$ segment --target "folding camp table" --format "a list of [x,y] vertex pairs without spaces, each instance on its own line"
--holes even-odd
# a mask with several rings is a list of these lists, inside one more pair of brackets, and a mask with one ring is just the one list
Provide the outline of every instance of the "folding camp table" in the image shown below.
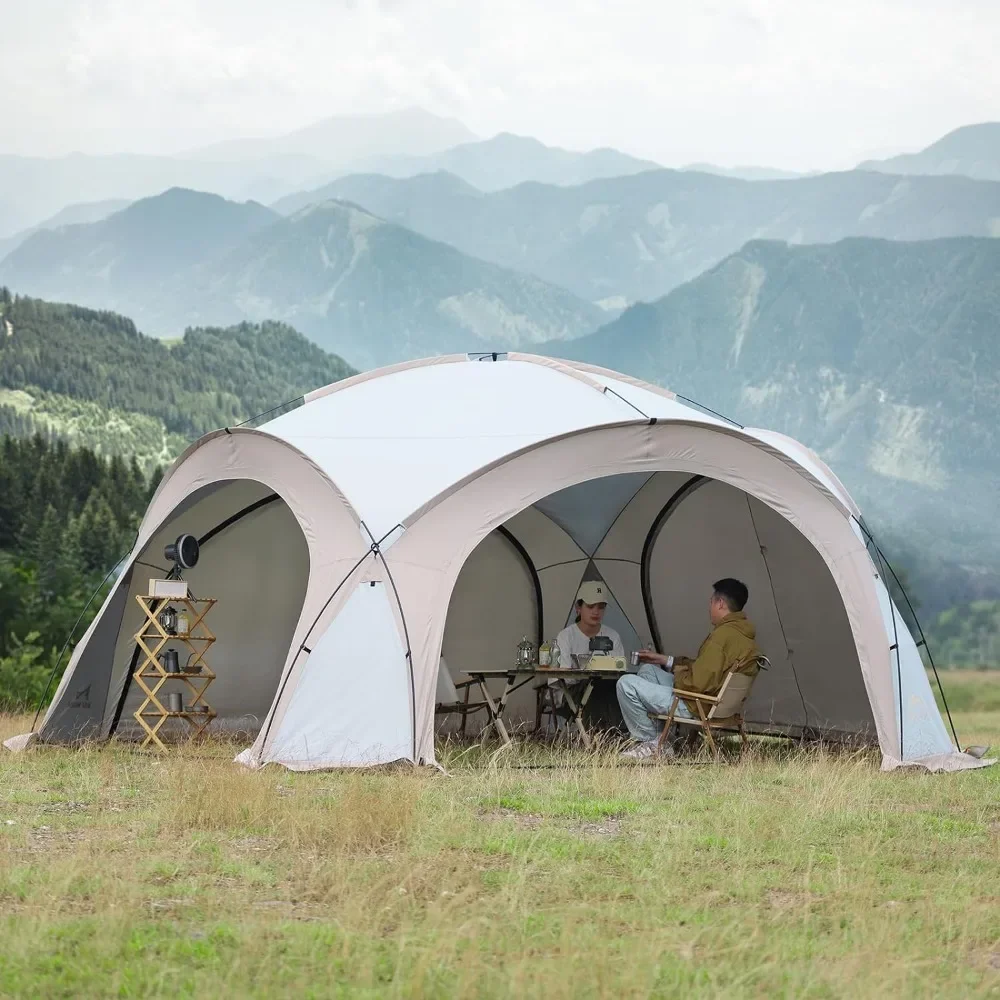
[[[595,679],[621,676],[625,671],[609,669],[594,669],[544,668],[536,665],[531,667],[483,668],[468,671],[470,677],[478,684],[491,717],[482,732],[487,732],[492,725],[503,743],[508,745],[512,742],[503,719],[508,699],[512,693],[537,678],[556,678],[585,747],[590,748],[592,744],[582,720],[583,711],[591,695]],[[488,690],[486,682],[489,677],[506,677],[506,684],[499,701],[495,701]],[[578,702],[573,696],[570,683],[574,682],[586,681],[585,686]]]

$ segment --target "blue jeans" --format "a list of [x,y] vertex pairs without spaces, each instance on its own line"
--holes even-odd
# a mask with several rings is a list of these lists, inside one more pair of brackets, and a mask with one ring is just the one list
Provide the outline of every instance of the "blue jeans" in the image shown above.
[[[662,730],[662,723],[648,718],[648,713],[667,714],[673,699],[674,675],[653,663],[643,663],[636,674],[627,674],[619,678],[616,687],[617,696],[624,720],[630,733],[636,740],[649,741],[657,739]],[[679,717],[692,718],[685,702],[679,701],[675,714]]]

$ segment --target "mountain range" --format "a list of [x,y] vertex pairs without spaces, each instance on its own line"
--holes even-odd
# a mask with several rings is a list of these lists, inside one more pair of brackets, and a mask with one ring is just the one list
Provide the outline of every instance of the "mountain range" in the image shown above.
[[[58,159],[0,154],[0,240],[41,224],[69,204],[114,199],[128,201],[157,194],[173,186],[213,192],[232,199],[269,203],[292,193],[312,190],[347,174],[378,173],[401,178],[445,169],[485,192],[532,181],[566,186],[658,168],[652,161],[607,148],[578,152],[548,146],[534,138],[503,133],[481,141],[459,121],[412,108],[383,114],[335,116],[280,135],[228,140],[173,155],[90,155],[75,153]],[[919,153],[864,164],[863,169],[894,173],[965,174],[976,178],[1000,180],[997,124],[964,126]],[[702,172],[744,180],[794,179],[802,174],[771,167],[692,164],[684,172]]]
[[422,156],[405,155],[385,156],[359,161],[354,172],[373,173],[402,178],[443,171],[453,174],[479,190],[496,191],[530,181],[565,186],[571,186],[600,178],[629,175],[660,167],[658,163],[633,157],[612,148],[603,148],[580,152],[549,146],[534,138],[505,133],[501,133],[489,139],[464,143],[442,151]]
[[751,182],[706,174],[656,170],[569,187],[528,183],[498,192],[482,193],[453,175],[441,173],[399,180],[371,174],[341,178],[303,198],[275,203],[277,211],[300,207],[304,202],[334,198],[351,201],[379,216],[500,266],[520,270],[567,289],[587,300],[615,307],[659,297],[708,269],[752,239],[778,239],[798,244],[832,242],[852,235],[911,240],[963,235],[1000,236],[1000,183],[971,180],[963,177],[895,177],[875,172],[856,171],[785,180]]
[[963,175],[978,179],[1000,181],[1000,122],[964,126],[954,130],[921,151],[863,163],[859,169],[875,170],[898,175]]
[[274,319],[293,323],[317,343],[364,367],[452,350],[488,350],[584,335],[607,317],[599,308],[532,276],[506,270],[382,220],[351,204],[328,200],[285,218],[254,202],[239,204],[194,191],[172,190],[154,198],[142,199],[102,222],[35,233],[0,264],[0,281],[26,294],[128,313],[148,332],[169,337],[189,327]]
[[793,171],[763,166],[741,165],[730,167],[724,167],[709,163],[699,162],[685,165],[683,171],[715,174],[721,176],[746,180],[771,180],[792,179],[803,176],[819,174],[821,171]]
[[128,206],[129,202],[123,199],[111,199],[105,201],[80,203],[68,205],[53,216],[43,220],[37,224],[5,238],[0,239],[0,260],[22,244],[27,238],[40,230],[58,229],[64,226],[75,225],[100,221]]
[[389,153],[424,155],[476,138],[462,123],[415,109],[379,115],[338,116],[282,135],[267,138],[234,140],[172,156],[120,154],[95,156],[77,153],[58,158],[0,155],[0,239],[34,226],[71,204],[112,199],[133,200],[155,195],[175,186],[213,192],[232,199],[270,202],[295,190],[315,186],[350,168],[351,162]]
[[[218,196],[174,188],[159,196],[138,201],[98,222],[36,231],[0,263],[0,270],[19,290],[45,298],[126,311],[134,296],[151,296],[168,277],[197,266],[277,218],[271,210],[254,202],[235,203]],[[157,331],[175,333],[181,330]]]
[[660,383],[748,425],[774,428],[809,444],[827,460],[851,489],[874,526],[905,559],[928,602],[942,608],[971,593],[996,594],[1000,588],[1000,524],[992,515],[1000,483],[1000,240],[964,238],[911,243],[851,238],[832,245],[800,247],[755,240],[706,273],[655,302],[635,306],[591,336],[542,350],[630,373]]
[[439,116],[416,107],[386,113],[332,116],[304,127],[274,136],[227,140],[189,151],[185,158],[211,162],[250,162],[283,156],[306,157],[329,164],[342,165],[360,162],[374,157],[396,155],[423,156],[476,140],[474,133],[456,119]]
[[[1000,239],[1000,126],[986,124],[957,130],[919,153],[869,163],[854,171],[784,177],[766,168],[667,169],[611,149],[577,153],[506,133],[481,141],[456,121],[412,112],[333,119],[282,136],[222,143],[174,157],[73,157],[57,162],[0,156],[0,262],[0,281],[23,293],[127,313],[146,334],[184,338],[173,348],[147,339],[124,317],[21,299],[6,304],[0,331],[0,418],[8,428],[43,428],[161,459],[201,429],[249,413],[240,386],[269,405],[348,367],[316,344],[364,367],[447,351],[525,349],[589,360],[661,382],[741,421],[784,430],[817,449],[843,477],[892,551],[900,552],[926,603],[936,607],[1000,593],[1000,528],[991,516],[1000,481],[996,427],[1000,425]],[[183,366],[195,365],[212,376],[189,395]],[[164,377],[147,405],[141,390],[159,370]]]

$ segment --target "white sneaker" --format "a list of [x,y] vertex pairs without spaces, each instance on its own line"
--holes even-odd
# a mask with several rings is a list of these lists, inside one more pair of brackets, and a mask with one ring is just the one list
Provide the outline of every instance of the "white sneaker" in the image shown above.
[[673,756],[673,752],[672,748],[668,746],[664,746],[661,754],[656,741],[642,742],[628,749],[622,751],[621,756],[631,759],[643,760],[653,758],[660,756],[668,757]]

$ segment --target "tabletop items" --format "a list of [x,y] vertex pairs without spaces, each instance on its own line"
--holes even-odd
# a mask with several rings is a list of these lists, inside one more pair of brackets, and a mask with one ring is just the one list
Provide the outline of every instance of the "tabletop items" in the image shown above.
[[[570,655],[570,662],[562,663],[559,643],[555,639],[551,642],[543,641],[538,647],[525,635],[517,645],[514,661],[515,668],[519,670],[579,670],[624,671],[628,668],[626,658],[612,655],[612,641],[606,636],[596,636],[591,639],[589,652]],[[633,656],[633,666],[637,662]]]

